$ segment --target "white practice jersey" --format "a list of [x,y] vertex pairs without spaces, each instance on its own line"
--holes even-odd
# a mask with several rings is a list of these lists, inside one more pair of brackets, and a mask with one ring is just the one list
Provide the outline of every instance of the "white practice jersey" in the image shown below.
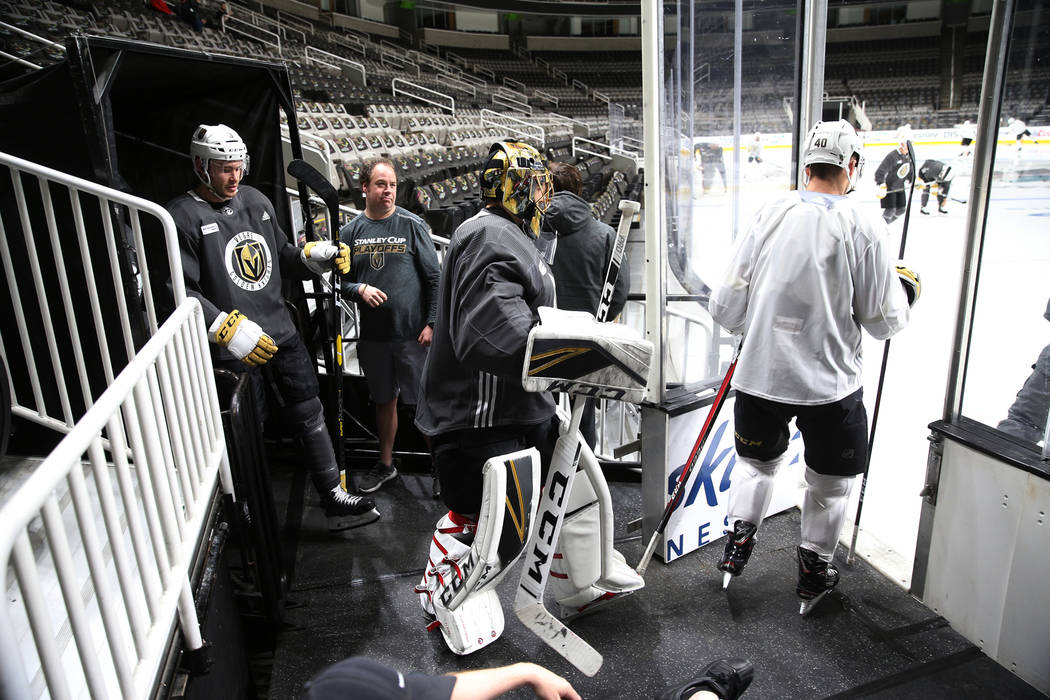
[[976,138],[976,125],[969,123],[964,123],[958,126],[960,139],[964,139],[967,138],[972,140]]
[[1015,119],[1008,125],[1016,139],[1019,139],[1023,137],[1027,128],[1027,124],[1019,119]]
[[723,284],[712,293],[709,306],[713,318],[730,332],[744,334],[743,348],[732,383],[737,390],[778,402],[805,405],[830,404],[862,387],[861,326],[878,339],[888,338],[908,324],[909,306],[888,250],[888,230],[881,217],[869,222],[846,197],[805,192],[792,192],[760,209],[747,233],[738,242]]

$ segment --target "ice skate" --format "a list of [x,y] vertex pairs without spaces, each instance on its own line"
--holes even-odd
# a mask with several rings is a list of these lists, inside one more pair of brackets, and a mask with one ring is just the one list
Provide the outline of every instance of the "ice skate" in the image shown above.
[[692,697],[700,691],[710,691],[723,700],[735,700],[740,697],[753,681],[754,668],[751,662],[741,658],[726,658],[717,660],[707,665],[698,677],[685,684],[664,691],[657,696],[657,700],[681,700]]
[[820,600],[836,586],[839,580],[838,570],[830,563],[824,561],[817,553],[799,546],[797,549],[799,576],[796,592],[800,599],[800,615],[805,616],[818,604]]
[[920,209],[921,214],[928,215],[930,215],[930,212],[927,207],[923,206]]
[[729,536],[726,543],[723,556],[716,568],[724,572],[723,589],[727,588],[733,577],[740,575],[750,556],[754,546],[757,526],[747,521],[737,520],[734,524],[734,531],[725,531]]
[[379,519],[380,515],[372,499],[347,493],[341,486],[337,486],[321,496],[321,502],[328,520],[328,529],[333,532],[341,531],[366,525]]
[[938,209],[939,213],[943,214],[947,214],[949,212],[948,211],[944,206],[940,206]]

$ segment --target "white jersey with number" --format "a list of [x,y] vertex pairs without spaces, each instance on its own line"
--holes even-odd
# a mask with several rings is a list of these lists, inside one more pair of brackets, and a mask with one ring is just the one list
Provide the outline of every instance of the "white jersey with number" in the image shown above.
[[889,232],[881,218],[868,221],[846,197],[804,192],[792,192],[760,209],[747,233],[739,239],[725,278],[711,296],[709,307],[713,318],[730,332],[744,334],[743,348],[732,383],[737,390],[779,402],[803,405],[827,404],[845,397],[862,387],[861,327],[878,339],[887,338],[906,326],[910,308],[887,248]]

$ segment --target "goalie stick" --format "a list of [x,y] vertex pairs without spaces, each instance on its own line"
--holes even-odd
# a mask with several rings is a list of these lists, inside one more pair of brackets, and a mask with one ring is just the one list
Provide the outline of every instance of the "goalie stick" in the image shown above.
[[[333,344],[333,368],[332,375],[334,386],[335,409],[338,433],[338,438],[333,440],[337,467],[342,474],[345,466],[342,386],[343,372],[342,324],[343,320],[340,294],[341,290],[340,275],[337,268],[333,265],[331,285],[331,305],[329,322],[334,333]],[[309,202],[307,194],[303,189],[303,185],[309,186],[323,200],[328,209],[329,231],[332,243],[338,248],[340,244],[339,235],[339,203],[338,194],[334,186],[315,168],[302,159],[293,159],[287,167],[288,174],[299,180],[300,202]],[[309,240],[312,235],[312,219],[308,206],[302,210]]]
[[638,575],[644,575],[654,553],[658,540],[662,537],[670,518],[678,504],[682,489],[688,480],[694,468],[716,418],[725,401],[739,356],[742,343],[738,343],[731,363],[727,370],[703,425],[698,435],[688,459],[672,491],[656,528],[636,568]]
[[[874,441],[888,361],[891,339],[887,338],[884,343],[880,373],[873,407],[869,432],[867,458],[862,476],[858,502],[854,520],[854,525],[849,549],[846,560],[847,564],[852,565],[855,561],[856,549],[864,500]],[[906,143],[912,165],[913,177],[908,197],[898,256],[898,260],[903,259],[905,250],[910,218],[911,207],[916,177],[915,168],[915,156],[911,140]]]
[[[568,430],[558,438],[537,512],[537,525],[526,547],[526,556],[515,598],[515,614],[523,624],[585,675],[594,676],[603,663],[602,655],[573,632],[544,606],[544,596],[556,545],[564,519],[566,504],[579,463],[582,450],[579,431],[583,408],[583,397],[575,397]],[[617,228],[616,237],[596,315],[598,322],[606,320],[621,265],[631,222],[641,206],[637,201],[620,200],[621,218]]]

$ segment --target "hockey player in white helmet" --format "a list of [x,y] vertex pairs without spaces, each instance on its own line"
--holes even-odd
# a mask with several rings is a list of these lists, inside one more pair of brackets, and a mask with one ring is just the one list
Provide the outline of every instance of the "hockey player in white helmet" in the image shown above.
[[[430,438],[443,499],[450,511],[439,521],[430,542],[426,570],[416,590],[424,610],[454,653],[469,654],[497,640],[504,627],[503,608],[492,586],[520,554],[530,535],[541,480],[541,465],[548,465],[560,427],[550,391],[525,391],[521,375],[530,330],[539,322],[539,307],[555,307],[554,277],[534,244],[551,197],[551,183],[541,155],[531,145],[514,141],[493,143],[480,179],[485,208],[456,228],[445,256],[440,281],[437,321],[423,374],[415,425]],[[643,582],[636,575],[608,581],[585,559],[599,551],[598,535],[582,521],[565,526],[559,543],[564,560],[565,586],[556,592],[559,601],[575,609],[606,596],[640,588]],[[571,494],[589,503],[588,479],[577,478]]]
[[[200,125],[193,131],[189,151],[197,185],[166,204],[179,233],[183,273],[187,294],[200,300],[216,366],[238,372],[261,372],[258,368],[266,364],[269,378],[280,394],[282,417],[301,444],[303,460],[309,470],[332,532],[373,523],[380,516],[372,500],[347,493],[340,484],[340,475],[318,395],[318,384],[313,361],[289,315],[281,290],[284,278],[306,279],[331,269],[349,270],[349,250],[326,242],[311,242],[301,249],[293,245],[278,223],[273,205],[258,189],[242,183],[250,164],[247,147],[236,131],[225,125]],[[261,376],[251,383],[261,411],[267,411]]]
[[797,549],[799,577],[796,590],[805,612],[838,583],[838,573],[832,563],[854,477],[864,471],[867,459],[867,420],[862,398],[861,331],[883,340],[907,325],[910,306],[918,296],[918,275],[894,264],[886,245],[888,237],[884,221],[868,219],[846,196],[860,179],[864,163],[861,141],[848,121],[818,122],[809,132],[803,147],[804,187],[762,207],[738,244],[722,285],[714,290],[708,306],[714,319],[726,329],[745,336],[732,384],[737,391],[734,411],[736,451],[739,459],[733,472],[728,505],[728,537],[719,567],[724,573],[724,585],[742,573],[751,554],[772,494],[774,476],[783,462],[789,440],[788,423],[793,417],[805,443],[806,489],[802,511],[801,542]]

